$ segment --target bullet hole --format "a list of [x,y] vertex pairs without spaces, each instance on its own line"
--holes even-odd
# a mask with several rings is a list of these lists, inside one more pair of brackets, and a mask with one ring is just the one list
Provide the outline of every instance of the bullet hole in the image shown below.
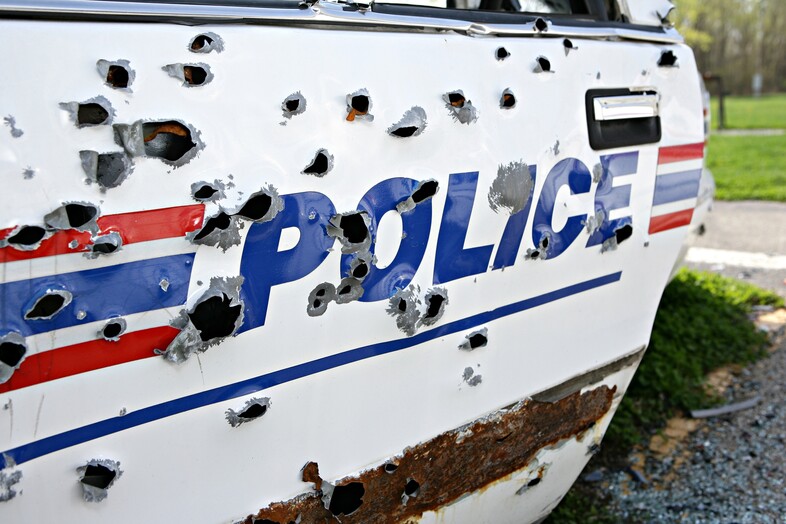
[[154,122],[143,124],[144,148],[146,156],[161,158],[174,162],[182,158],[185,154],[197,145],[192,141],[190,130],[180,122],[172,121],[165,122]]
[[72,202],[63,205],[44,217],[44,221],[46,226],[53,229],[60,230],[74,229],[80,231],[97,230],[97,226],[95,222],[99,214],[99,207],[88,203]]
[[270,209],[272,203],[272,199],[270,195],[263,193],[252,195],[236,214],[244,218],[251,220],[260,220],[267,214]]
[[325,176],[333,167],[334,157],[325,149],[319,149],[310,164],[303,169],[302,174],[315,175],[313,176],[321,177]]
[[304,96],[298,91],[285,98],[281,105],[283,116],[288,119],[305,112],[307,106],[307,102]]
[[364,119],[372,122],[374,118],[370,113],[372,105],[371,99],[367,90],[366,89],[362,89],[346,96],[347,109],[347,115],[346,120],[351,122],[357,119]]
[[28,309],[25,315],[25,319],[30,320],[47,320],[52,318],[63,310],[72,300],[72,295],[69,291],[63,290],[55,290],[49,289],[43,295],[36,299],[32,307]]
[[471,387],[475,387],[481,383],[482,383],[482,375],[476,374],[475,373],[474,369],[470,367],[465,367],[463,374],[463,380]]
[[658,61],[658,67],[677,67],[677,56],[671,50],[667,50],[662,52]]
[[348,254],[358,252],[367,251],[371,242],[371,236],[369,231],[370,219],[367,213],[355,211],[343,214],[338,214],[331,217],[327,226],[327,231],[328,235],[339,240],[342,245],[342,253]]
[[505,47],[500,47],[496,49],[495,55],[496,59],[500,61],[504,60],[510,56],[510,54],[506,49]]
[[220,54],[224,49],[224,44],[222,39],[217,34],[210,32],[203,33],[196,36],[191,40],[188,46],[189,50],[195,53],[209,53],[213,51]]
[[82,102],[77,102],[59,103],[60,108],[69,112],[70,117],[78,128],[102,125],[111,123],[114,113],[110,102],[104,96],[98,96]]
[[127,324],[125,320],[121,318],[115,318],[109,320],[104,326],[101,331],[101,335],[105,340],[114,342],[119,341],[120,337],[127,329]]
[[461,90],[445,93],[443,98],[449,111],[454,120],[464,124],[469,124],[475,122],[478,118],[478,113],[476,108],[472,105],[471,101],[467,100]]
[[536,486],[540,483],[542,479],[540,477],[536,477],[528,482],[527,485],[528,487],[532,487]]
[[396,464],[391,462],[387,462],[389,463],[384,464],[384,471],[389,474],[393,473],[397,470],[399,466]]
[[133,170],[133,166],[130,160],[124,152],[102,153],[100,154],[94,151],[84,150],[80,152],[80,158],[83,169],[87,176],[86,183],[96,182],[103,191],[110,188],[119,187],[123,182]]
[[252,398],[248,400],[242,408],[238,412],[232,409],[228,409],[225,414],[227,422],[233,427],[237,427],[243,424],[260,418],[266,414],[271,405],[270,399],[267,396],[262,398]]
[[214,202],[225,197],[224,191],[225,185],[218,180],[216,180],[212,183],[204,181],[198,182],[191,184],[191,192],[194,199],[199,202]]
[[122,238],[118,232],[112,232],[111,233],[95,238],[90,246],[90,251],[85,254],[88,258],[97,258],[98,256],[111,254],[119,250],[122,246]]
[[116,89],[127,89],[133,84],[135,73],[130,67],[130,63],[126,60],[109,61],[101,59],[97,63],[97,69],[102,78],[105,80],[106,85]]
[[538,17],[535,21],[533,25],[535,30],[538,32],[544,32],[548,30],[549,26],[548,22],[545,19]]
[[365,493],[365,488],[362,482],[351,482],[345,485],[334,487],[327,508],[335,516],[346,515],[350,515],[360,508],[363,502],[362,499]]
[[417,497],[420,491],[420,484],[414,479],[408,477],[404,490],[404,494],[408,497]]
[[479,348],[486,347],[488,342],[488,328],[483,328],[474,332],[473,332],[466,336],[464,341],[458,346],[459,349],[465,351],[472,351]]
[[199,332],[202,341],[206,342],[218,338],[224,338],[230,335],[234,332],[237,320],[240,315],[242,308],[241,304],[233,304],[233,299],[223,293],[221,296],[213,296],[197,304],[192,312],[188,315],[192,323]]
[[0,336],[0,384],[7,382],[19,367],[27,354],[27,346],[24,338],[18,332],[10,332]]
[[120,477],[122,473],[119,468],[121,464],[116,461],[101,459],[103,460],[91,460],[84,466],[77,468],[77,470],[84,500],[88,502],[99,502],[105,499],[108,494],[108,490]]
[[407,200],[398,203],[396,208],[399,213],[403,213],[411,211],[419,204],[433,197],[438,192],[439,186],[438,182],[432,179],[420,182]]
[[406,138],[418,136],[425,130],[427,123],[425,110],[418,106],[414,106],[403,115],[402,119],[387,129],[388,134],[397,138]]
[[244,279],[240,277],[215,277],[211,278],[209,287],[200,297],[195,305],[189,310],[181,310],[180,314],[171,322],[172,326],[181,330],[165,351],[156,350],[156,354],[160,354],[169,362],[182,363],[196,353],[202,352],[219,343],[225,338],[234,334],[243,322],[244,306],[238,295]]
[[[525,493],[531,489],[539,485],[542,481],[545,474],[549,468],[549,464],[544,464],[537,468],[538,469],[532,473],[536,474],[517,490],[516,494],[521,495]],[[535,460],[534,465],[529,467],[534,468],[537,464],[537,460]]]
[[44,227],[31,225],[25,225],[16,229],[4,242],[13,247],[20,250],[33,250],[40,246],[40,243],[47,237],[48,233]]
[[187,239],[196,244],[212,246],[217,246],[225,252],[232,246],[240,244],[240,230],[243,226],[242,221],[238,218],[233,217],[220,210],[217,214],[210,217],[205,221],[201,229],[191,232],[186,235]]
[[328,306],[331,301],[335,300],[336,296],[336,288],[330,283],[327,282],[320,284],[309,294],[307,310],[307,314],[312,317],[322,315],[326,311]]
[[632,225],[628,224],[624,224],[614,230],[614,235],[606,239],[603,243],[601,249],[601,253],[615,250],[617,246],[632,236],[633,230]]
[[337,287],[336,285],[336,296],[335,300],[337,304],[345,304],[357,300],[362,297],[364,290],[361,281],[352,277],[343,278]]
[[10,128],[10,133],[13,138],[19,138],[24,135],[24,131],[16,127],[16,120],[11,114],[3,118],[5,125]]
[[423,325],[433,325],[443,316],[445,308],[448,303],[447,290],[443,288],[434,288],[426,294],[424,299],[426,310],[420,322]]
[[159,286],[162,291],[167,292],[170,285],[169,279],[163,278],[159,281]]
[[360,281],[361,281],[368,275],[370,268],[371,261],[371,257],[357,256],[351,260],[348,275]]
[[533,70],[536,73],[542,73],[547,72],[545,73],[553,72],[551,69],[551,63],[546,57],[541,56],[536,59],[536,64]]
[[573,51],[578,49],[570,39],[566,38],[563,41],[563,46],[565,53],[566,57],[570,53],[568,52]]
[[410,336],[414,335],[417,329],[420,313],[418,307],[421,303],[419,298],[420,288],[411,284],[410,286],[399,291],[389,299],[389,304],[387,309],[387,313],[395,318],[398,329]]
[[176,63],[163,66],[162,68],[168,75],[181,81],[183,86],[188,87],[195,87],[204,85],[212,81],[214,75],[211,72],[209,65],[201,63],[197,64],[188,64]]
[[505,89],[502,94],[500,101],[500,108],[505,109],[512,109],[516,104],[516,100],[514,95],[510,89]]
[[199,137],[199,133],[190,126],[175,120],[164,120],[160,121],[138,121],[132,124],[113,124],[115,140],[132,157],[142,156],[146,157],[157,158],[173,166],[178,167],[187,163],[197,155],[198,151],[204,147]]
[[543,233],[539,241],[538,246],[534,249],[528,249],[526,254],[526,258],[531,259],[548,259],[548,247],[550,242],[548,233]]

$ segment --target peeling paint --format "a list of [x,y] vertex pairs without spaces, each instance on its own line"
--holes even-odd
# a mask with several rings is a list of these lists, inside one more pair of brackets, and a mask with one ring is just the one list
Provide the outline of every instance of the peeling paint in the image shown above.
[[488,191],[488,202],[491,209],[497,213],[504,211],[511,215],[515,214],[523,210],[533,197],[535,183],[534,176],[527,165],[522,160],[504,165],[499,165],[497,174]]
[[110,188],[115,188],[122,184],[125,180],[133,171],[133,164],[124,152],[100,153],[89,150],[81,150],[80,155],[81,163],[84,171],[87,176],[86,182],[91,183],[96,182],[103,191]]
[[19,138],[24,135],[24,131],[16,127],[16,119],[11,114],[3,118],[5,125],[10,128],[10,133],[13,138]]
[[0,337],[0,384],[7,382],[25,359],[28,350],[25,338],[20,334],[16,332],[8,332]]
[[443,96],[446,106],[454,120],[464,124],[469,124],[477,121],[479,115],[477,109],[473,106],[471,101],[466,99],[461,89],[444,94]]
[[122,475],[119,462],[107,459],[92,459],[85,465],[76,469],[82,489],[83,499],[87,502],[102,502],[108,495],[108,490]]
[[260,418],[265,415],[271,406],[270,398],[265,397],[259,398],[252,398],[248,400],[242,408],[237,411],[230,408],[226,411],[225,416],[228,423],[233,427],[237,427],[243,424]]
[[390,298],[388,307],[386,311],[390,315],[395,317],[398,329],[410,336],[414,335],[417,329],[420,314],[419,307],[421,303],[419,298],[420,288],[415,285],[412,285],[399,291]]
[[209,65],[204,63],[174,63],[163,66],[161,69],[171,77],[179,80],[184,87],[197,87],[205,85],[209,83],[213,80],[214,76]]
[[170,323],[181,331],[164,351],[156,350],[156,354],[161,354],[166,360],[176,363],[183,363],[193,355],[202,352],[218,344],[226,338],[233,335],[242,324],[244,316],[244,305],[239,296],[240,288],[244,280],[242,276],[225,278],[217,277],[211,278],[208,289],[203,293],[193,307],[187,310],[181,310],[180,314]]
[[400,120],[387,129],[387,133],[392,136],[398,138],[405,138],[418,136],[423,133],[427,125],[427,118],[425,110],[417,105],[406,111]]
[[[413,521],[425,513],[447,506],[468,495],[533,464],[540,451],[583,433],[610,410],[615,389],[602,386],[584,393],[576,392],[554,403],[526,400],[490,414],[467,425],[441,434],[429,440],[405,449],[400,456],[386,460],[378,466],[355,475],[332,482],[322,479],[316,462],[308,462],[301,472],[303,481],[313,483],[314,490],[289,500],[271,504],[245,520],[246,524],[267,520],[278,523],[288,523],[300,518],[305,522],[384,524]],[[527,482],[544,477],[547,469],[539,466]],[[341,505],[335,501],[338,488],[344,488]],[[340,511],[353,509],[348,513]]]
[[463,374],[463,380],[471,387],[475,387],[482,383],[482,375],[478,374],[475,374],[475,370],[471,367],[465,367]]

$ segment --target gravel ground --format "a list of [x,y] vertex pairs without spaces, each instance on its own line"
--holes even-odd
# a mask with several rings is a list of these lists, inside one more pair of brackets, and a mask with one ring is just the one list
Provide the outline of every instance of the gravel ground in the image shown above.
[[647,456],[641,478],[635,472],[610,474],[607,480],[609,492],[613,495],[612,510],[624,521],[667,523],[680,522],[705,523],[786,523],[786,383],[786,340],[782,339],[778,349],[769,357],[742,371],[727,390],[726,398],[730,403],[758,396],[762,399],[755,408],[707,420],[665,459]]

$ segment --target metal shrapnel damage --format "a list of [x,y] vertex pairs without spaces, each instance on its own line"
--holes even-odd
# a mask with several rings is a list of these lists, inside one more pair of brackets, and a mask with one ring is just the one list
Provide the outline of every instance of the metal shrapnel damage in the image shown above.
[[249,399],[241,409],[237,411],[230,408],[226,411],[225,416],[228,423],[233,427],[237,427],[243,424],[260,418],[266,414],[271,405],[270,397],[262,397]]
[[[404,522],[453,503],[463,496],[482,489],[515,472],[531,466],[541,450],[561,441],[580,435],[592,426],[610,410],[615,389],[601,386],[584,393],[577,392],[554,402],[523,401],[493,413],[470,424],[442,434],[430,440],[406,449],[402,454],[358,475],[330,482],[321,477],[317,463],[311,461],[302,469],[302,480],[314,483],[314,490],[287,501],[274,503],[244,521],[248,524],[266,519],[276,523],[303,522],[329,522],[382,524]],[[535,468],[529,483],[536,485],[546,472]]]
[[76,470],[79,476],[79,481],[82,488],[82,493],[83,497],[86,502],[102,502],[108,495],[108,490],[122,474],[119,462],[107,459],[94,459],[89,461],[86,465],[80,467]]
[[181,364],[195,354],[203,352],[235,333],[242,324],[244,305],[238,294],[244,280],[242,276],[225,278],[217,277],[211,278],[208,288],[192,308],[183,311],[170,323],[174,327],[180,329],[180,332],[164,351],[156,349],[156,353],[161,354],[167,361]]

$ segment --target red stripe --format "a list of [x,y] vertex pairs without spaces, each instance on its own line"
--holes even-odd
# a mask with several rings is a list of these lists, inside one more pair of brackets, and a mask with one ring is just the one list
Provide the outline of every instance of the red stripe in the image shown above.
[[104,368],[155,356],[153,349],[165,349],[177,335],[179,331],[171,326],[164,326],[124,334],[117,343],[100,339],[55,349],[32,355],[25,359],[9,380],[0,386],[0,393],[3,393],[62,378]]
[[659,149],[658,165],[689,160],[701,159],[704,155],[704,142],[692,144],[664,147]]
[[684,210],[664,215],[651,217],[649,229],[649,233],[652,234],[688,225],[690,224],[694,210],[693,208]]
[[[97,222],[101,235],[115,230],[121,235],[124,244],[179,237],[199,228],[202,223],[204,212],[204,204],[192,205],[104,216],[98,218]],[[0,249],[0,263],[37,258],[84,251],[86,246],[90,243],[91,233],[67,230],[58,232],[42,242],[39,248],[31,251],[22,251],[10,246]],[[8,235],[13,229],[0,230],[0,235]],[[75,239],[78,244],[74,249],[68,246]]]

